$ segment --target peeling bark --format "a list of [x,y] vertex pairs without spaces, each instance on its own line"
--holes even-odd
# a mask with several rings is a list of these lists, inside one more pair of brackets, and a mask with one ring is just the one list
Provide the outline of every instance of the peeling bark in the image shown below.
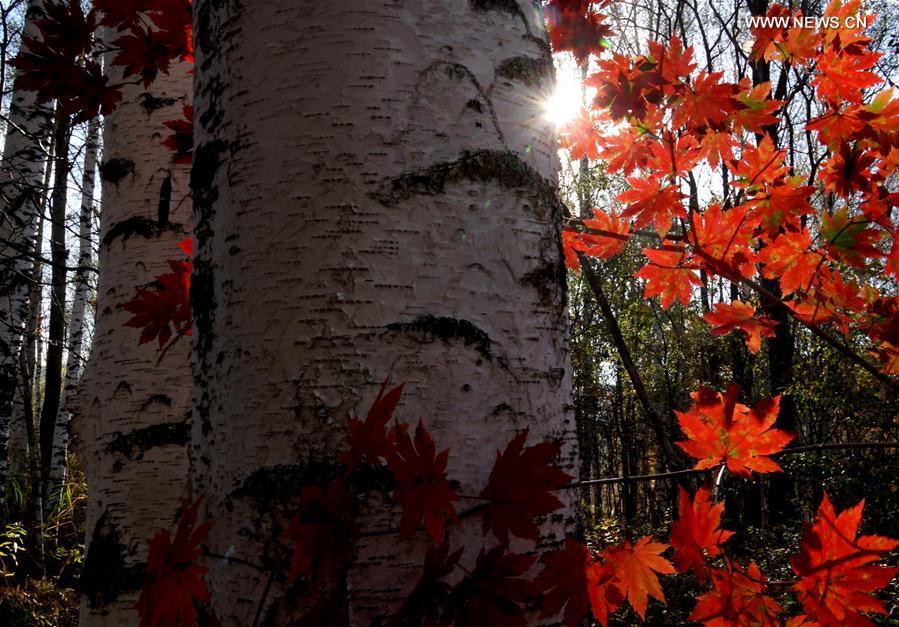
[[[172,152],[163,145],[166,121],[181,118],[183,106],[191,101],[192,83],[188,64],[175,64],[168,75],[160,75],[148,91],[136,85],[128,88],[118,109],[104,120],[104,163],[99,167],[103,185],[96,326],[91,352],[77,390],[70,402],[72,443],[84,467],[89,488],[86,526],[85,595],[81,610],[81,625],[119,627],[139,624],[134,606],[145,566],[147,539],[160,528],[170,528],[186,495],[188,470],[185,424],[190,410],[189,343],[182,339],[161,354],[156,342],[138,346],[139,332],[123,325],[131,315],[120,306],[134,297],[136,288],[169,271],[167,260],[183,257],[176,244],[189,235],[190,206],[187,166],[172,164]],[[170,212],[164,225],[159,220],[160,194],[168,179]],[[171,429],[182,431],[181,437],[169,435]]]
[[[564,285],[559,279],[561,212],[555,185],[557,163],[554,132],[539,113],[539,100],[551,91],[551,72],[523,71],[546,52],[540,15],[515,3],[448,0],[405,3],[274,1],[252,7],[242,1],[196,1],[196,153],[192,178],[196,256],[192,281],[194,373],[193,481],[214,524],[209,549],[278,563],[286,550],[279,537],[303,484],[323,481],[336,451],[344,445],[349,408],[366,409],[384,378],[407,384],[399,415],[409,422],[421,416],[440,447],[452,447],[449,472],[465,493],[477,493],[485,483],[496,454],[521,428],[529,427],[532,441],[549,437],[564,440],[564,468],[575,468]],[[405,542],[391,536],[361,540],[346,582],[344,621],[360,626],[396,610],[419,574],[426,539],[422,533]],[[209,563],[213,610],[224,624],[250,625],[266,579],[241,567]],[[261,624],[291,624],[308,601],[276,579]],[[481,545],[479,520],[467,519],[453,541],[466,546],[465,564],[471,565]],[[539,551],[573,530],[573,509],[545,523]],[[374,503],[361,516],[364,529],[384,529],[396,524],[396,512]]]

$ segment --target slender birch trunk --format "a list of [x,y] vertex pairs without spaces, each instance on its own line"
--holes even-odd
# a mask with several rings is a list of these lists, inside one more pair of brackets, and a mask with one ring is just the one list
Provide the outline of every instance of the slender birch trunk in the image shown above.
[[[556,196],[557,160],[553,130],[543,121],[541,103],[552,89],[552,64],[540,14],[533,2],[437,0],[408,3],[273,1],[262,3],[196,1],[196,149],[192,179],[197,254],[192,286],[194,317],[194,369],[193,482],[213,520],[209,549],[272,564],[282,559],[286,549],[279,537],[302,483],[319,483],[345,441],[348,410],[367,408],[384,378],[407,383],[399,414],[409,422],[422,418],[440,447],[452,447],[448,474],[461,482],[461,493],[476,494],[485,484],[496,454],[519,430],[529,427],[531,442],[550,437],[565,441],[563,466],[574,471],[575,428],[571,409],[564,270],[560,242],[561,208]],[[421,533],[408,542],[392,537],[360,540],[349,579],[345,622],[359,626],[396,609],[419,575],[425,540]],[[209,563],[213,610],[225,625],[251,625],[266,577],[242,566]],[[305,601],[276,579],[261,624],[292,624]],[[463,562],[470,567],[481,545],[480,522],[469,518],[453,539],[467,546]],[[541,550],[572,529],[573,509],[544,526]],[[388,527],[399,519],[376,505],[360,522],[366,530]]]
[[82,371],[85,318],[91,291],[89,271],[92,265],[92,220],[93,216],[96,164],[99,146],[100,121],[96,119],[90,122],[86,140],[81,189],[81,205],[79,217],[79,249],[72,309],[69,325],[65,382],[52,436],[52,452],[49,472],[48,497],[51,505],[55,505],[65,484],[69,435],[68,426],[70,415],[67,403],[75,391]]
[[[0,174],[0,486],[6,486],[7,461],[10,421],[17,382],[17,374],[23,331],[29,309],[28,299],[30,278],[34,260],[36,226],[40,208],[41,189],[51,128],[52,106],[36,103],[35,94],[14,88],[10,109],[8,127]],[[43,13],[43,0],[31,0],[27,11],[22,35],[24,39],[37,33],[35,22]],[[5,497],[0,489],[0,508]]]
[[29,311],[24,331],[23,343],[20,352],[20,367],[18,373],[19,380],[15,395],[10,428],[9,453],[10,475],[24,477],[29,470],[30,448],[26,420],[34,421],[34,409],[39,405],[38,396],[42,366],[42,295],[43,252],[42,248],[46,209],[48,200],[46,192],[49,188],[53,170],[53,153],[52,148],[47,159],[44,177],[42,198],[35,240],[35,261],[33,265],[29,289]]
[[139,623],[134,606],[145,573],[146,541],[158,528],[170,528],[184,499],[188,475],[187,444],[189,429],[191,379],[188,341],[182,339],[162,354],[156,342],[138,346],[139,330],[123,326],[131,315],[120,307],[135,296],[135,290],[169,269],[166,260],[184,256],[176,244],[188,236],[191,212],[188,166],[172,165],[172,152],[162,144],[168,131],[163,122],[182,118],[182,107],[190,101],[192,82],[188,64],[174,64],[169,75],[160,75],[147,91],[139,86],[127,87],[121,105],[105,121],[103,141],[101,224],[97,313],[92,349],[76,392],[70,401],[72,444],[83,465],[89,483],[81,625],[123,627]]

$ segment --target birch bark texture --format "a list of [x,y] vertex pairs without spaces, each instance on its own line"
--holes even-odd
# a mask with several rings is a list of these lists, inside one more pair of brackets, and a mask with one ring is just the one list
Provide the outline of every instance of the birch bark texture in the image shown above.
[[131,316],[121,305],[133,298],[137,287],[151,283],[157,275],[170,271],[166,261],[184,256],[176,245],[190,234],[189,167],[172,164],[173,153],[162,144],[168,132],[163,122],[182,118],[182,107],[191,100],[192,81],[189,64],[177,63],[166,76],[161,74],[147,91],[139,85],[126,88],[120,106],[106,118],[103,135],[104,159],[99,169],[102,183],[98,295],[96,323],[91,352],[77,392],[70,402],[72,443],[84,466],[88,487],[88,498],[81,624],[87,626],[126,626],[139,624],[134,605],[143,582],[148,538],[160,528],[171,528],[185,497],[188,472],[187,448],[190,408],[190,343],[182,337],[163,353],[156,342],[139,345],[139,330],[123,326]]
[[[194,362],[193,482],[213,520],[209,550],[278,563],[286,551],[279,537],[303,484],[320,482],[334,470],[334,453],[345,444],[348,411],[365,411],[385,378],[407,384],[398,415],[413,424],[420,416],[440,447],[452,447],[448,475],[460,481],[462,494],[476,494],[485,485],[496,454],[519,430],[530,428],[530,443],[550,437],[564,441],[564,469],[576,467],[561,240],[561,207],[556,194],[557,157],[554,132],[541,113],[553,85],[552,63],[538,3],[510,0],[423,0],[404,2],[271,0],[261,5],[238,0],[195,2],[196,84],[195,152],[192,179],[196,256],[192,283]],[[392,537],[360,541],[348,580],[345,623],[363,625],[396,609],[419,575],[426,538],[421,533],[407,542]],[[224,624],[251,624],[266,576],[236,565],[209,564],[213,611]],[[290,624],[302,611],[303,600],[276,580],[261,624]],[[470,566],[480,548],[480,519],[469,519],[453,540],[467,546],[464,561]],[[544,526],[543,547],[556,542],[573,527],[571,507]],[[374,505],[360,522],[364,529],[388,528],[399,520]]]
[[[24,327],[29,311],[30,278],[34,264],[37,225],[43,194],[42,184],[47,158],[53,113],[51,105],[38,103],[35,93],[18,89],[14,84],[2,162],[0,166],[0,487],[6,484],[10,421],[16,389],[19,355],[22,345]],[[42,0],[31,0],[27,9],[22,34],[23,41],[38,34],[36,23],[44,14]],[[0,488],[0,507],[4,495]]]

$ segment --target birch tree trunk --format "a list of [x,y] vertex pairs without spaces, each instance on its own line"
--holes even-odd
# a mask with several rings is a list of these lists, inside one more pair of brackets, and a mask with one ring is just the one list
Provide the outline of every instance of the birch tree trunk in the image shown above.
[[86,139],[81,188],[81,204],[79,216],[79,247],[72,310],[69,322],[65,381],[52,435],[52,453],[49,471],[48,498],[51,506],[55,505],[65,482],[67,463],[69,410],[67,404],[76,389],[82,370],[82,357],[85,320],[91,289],[89,272],[92,265],[92,233],[96,164],[99,146],[100,121],[96,118],[90,122]]
[[[573,471],[575,461],[565,304],[565,274],[560,245],[561,208],[556,196],[557,159],[554,133],[544,121],[541,105],[552,89],[552,64],[539,8],[532,2],[509,0],[424,0],[404,3],[349,0],[339,3],[275,0],[260,3],[196,1],[196,149],[192,179],[197,254],[192,286],[194,317],[194,485],[214,521],[209,550],[275,564],[287,550],[278,539],[301,485],[320,482],[345,439],[348,410],[367,408],[384,378],[407,383],[399,414],[410,423],[422,417],[440,447],[452,447],[448,474],[461,482],[461,493],[476,494],[485,484],[496,454],[519,430],[529,427],[531,442],[553,437],[565,441],[563,467]],[[349,599],[343,621],[357,626],[395,610],[419,575],[425,540],[422,533],[407,542],[392,537],[360,541],[346,587]],[[209,563],[213,610],[225,625],[251,625],[266,577],[242,566]],[[304,601],[276,580],[261,624],[291,624]],[[467,546],[463,561],[470,567],[481,545],[479,519],[468,519],[454,538]],[[540,549],[556,542],[572,527],[571,509],[544,526]],[[360,523],[367,530],[395,526],[399,518],[376,504]]]
[[43,253],[42,247],[47,201],[46,191],[50,188],[50,182],[52,177],[54,156],[52,149],[47,159],[43,183],[44,192],[42,196],[35,239],[35,261],[33,265],[28,297],[29,303],[29,312],[26,320],[22,345],[20,352],[20,366],[18,372],[18,383],[15,394],[11,420],[9,446],[9,469],[11,476],[25,476],[27,466],[30,472],[30,448],[27,421],[34,420],[34,409],[41,404],[35,402],[40,383],[42,343],[41,336],[42,329]]
[[[35,236],[42,192],[41,186],[45,165],[51,127],[52,109],[49,105],[37,103],[34,93],[14,88],[10,108],[5,147],[0,172],[0,486],[6,486],[7,464],[10,420],[17,381],[17,372],[22,341],[23,328],[28,314],[29,279],[34,262]],[[24,39],[37,33],[35,22],[43,15],[43,0],[31,0],[27,11],[22,35]],[[4,498],[0,489],[0,508]]]
[[131,315],[120,307],[135,296],[136,289],[169,270],[166,260],[184,256],[176,244],[188,236],[191,211],[187,166],[172,164],[172,152],[162,145],[167,131],[164,122],[181,118],[183,106],[190,101],[192,81],[187,64],[175,63],[168,75],[160,75],[147,92],[139,86],[127,88],[121,105],[106,119],[103,140],[101,224],[97,313],[92,348],[76,394],[70,401],[72,444],[84,466],[88,485],[88,503],[81,625],[123,627],[139,623],[134,606],[144,576],[147,539],[160,528],[171,527],[184,498],[188,474],[187,449],[190,407],[189,341],[182,339],[162,354],[156,342],[138,346],[139,330],[123,326]]

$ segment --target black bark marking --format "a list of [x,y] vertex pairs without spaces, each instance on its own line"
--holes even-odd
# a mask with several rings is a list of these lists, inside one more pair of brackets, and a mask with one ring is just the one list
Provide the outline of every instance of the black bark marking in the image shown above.
[[129,460],[133,461],[141,459],[146,452],[151,449],[166,446],[185,446],[189,440],[190,430],[190,425],[188,421],[179,421],[181,422],[157,424],[125,434],[117,432],[114,438],[106,447],[109,453],[122,455]]
[[418,195],[430,196],[444,194],[448,184],[460,181],[496,182],[510,189],[524,189],[530,191],[536,208],[550,208],[558,218],[564,213],[564,205],[558,197],[556,186],[541,175],[512,151],[481,150],[464,152],[457,160],[435,164],[426,168],[401,174],[384,182],[370,196],[385,206],[391,207]]
[[564,263],[561,258],[556,261],[547,261],[536,269],[526,274],[520,281],[522,285],[535,287],[543,305],[550,306],[558,302],[559,296],[567,294],[567,271]]
[[493,343],[488,334],[469,321],[460,319],[428,315],[424,315],[411,322],[401,323],[400,322],[388,324],[387,329],[394,332],[412,335],[423,335],[426,340],[430,338],[439,339],[448,344],[450,340],[457,339],[462,340],[466,346],[474,346],[475,350],[484,358],[492,360],[494,356],[492,350]]
[[531,87],[542,84],[544,80],[551,76],[551,68],[545,58],[535,58],[523,56],[517,56],[503,60],[496,69],[495,73],[497,77],[504,78],[511,80],[519,81]]
[[184,231],[183,225],[176,223],[168,223],[162,224],[149,218],[142,216],[136,216],[113,224],[106,233],[103,239],[103,244],[108,245],[118,238],[125,240],[134,236],[139,236],[147,239],[158,236],[164,232],[173,232],[180,233]]
[[154,394],[149,397],[141,406],[139,411],[142,412],[146,410],[149,407],[154,404],[159,404],[171,407],[173,402],[172,398],[164,394]]
[[81,587],[89,601],[92,609],[99,609],[105,607],[123,593],[139,589],[142,585],[145,575],[145,563],[126,567],[125,559],[128,552],[126,546],[121,543],[117,526],[111,521],[108,508],[100,518],[94,528],[90,545],[85,558],[81,579]]
[[521,9],[516,0],[469,0],[469,5],[474,11],[481,12],[503,12],[518,16],[521,14]]
[[177,99],[173,98],[157,97],[148,92],[144,92],[141,96],[141,105],[149,115],[156,111],[165,107],[171,106],[177,103]]
[[[214,344],[213,319],[217,306],[213,262],[204,255],[206,245],[213,235],[214,204],[218,199],[218,189],[214,182],[222,160],[222,154],[228,151],[228,143],[222,140],[216,140],[196,146],[191,172],[191,185],[195,223],[193,234],[195,242],[194,250],[200,253],[194,257],[189,298],[192,306],[195,343],[199,364],[211,367],[210,352]],[[204,436],[208,436],[212,430],[209,405],[211,401],[202,377],[196,375],[193,380],[199,397],[196,406],[196,418]]]
[[255,471],[246,478],[239,487],[231,493],[231,497],[248,499],[255,503],[261,511],[270,511],[272,504],[282,508],[292,508],[300,494],[303,486],[317,485],[325,488],[338,478],[344,478],[348,489],[361,493],[373,491],[390,492],[396,487],[392,472],[386,466],[361,463],[347,476],[345,466],[335,461],[322,462],[309,461],[301,464],[268,466]]
[[160,187],[160,194],[158,206],[158,226],[161,228],[168,225],[171,207],[172,187],[172,180],[170,175],[165,177]]
[[135,162],[129,159],[119,158],[111,158],[102,163],[99,167],[100,175],[103,180],[113,184],[117,184],[128,175],[134,173],[135,169]]

